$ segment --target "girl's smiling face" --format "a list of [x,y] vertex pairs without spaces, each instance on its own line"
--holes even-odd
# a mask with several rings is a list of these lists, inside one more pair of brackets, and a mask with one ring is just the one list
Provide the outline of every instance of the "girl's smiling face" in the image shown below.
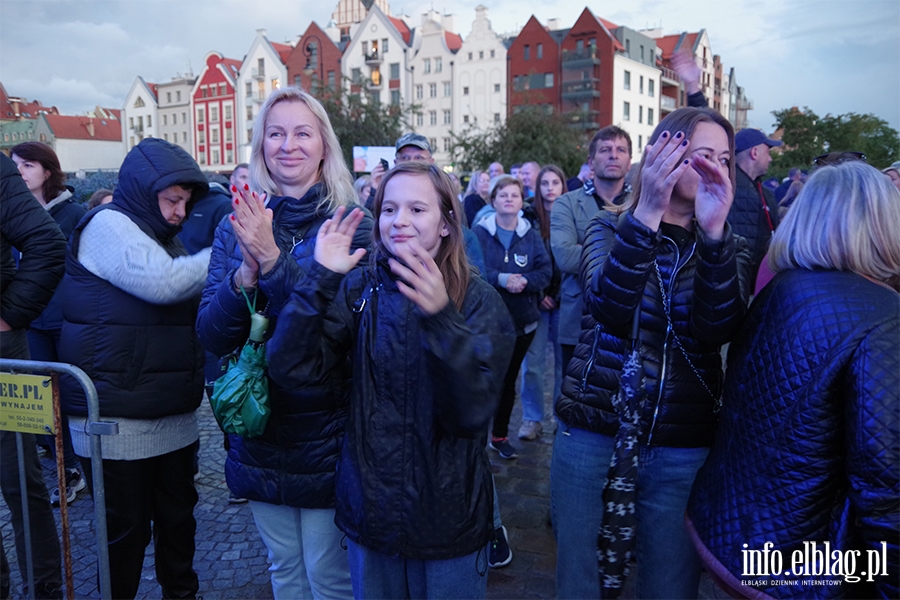
[[388,252],[395,256],[397,247],[414,241],[424,248],[433,259],[437,256],[442,240],[449,232],[441,213],[439,196],[427,175],[398,174],[390,179],[385,185],[378,223],[381,240]]

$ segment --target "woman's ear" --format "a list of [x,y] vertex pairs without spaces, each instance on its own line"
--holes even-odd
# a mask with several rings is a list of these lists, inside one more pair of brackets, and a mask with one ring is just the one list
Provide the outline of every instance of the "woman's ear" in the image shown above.
[[449,229],[445,222],[443,225],[442,223],[442,228],[440,234],[441,237],[447,237],[449,234]]

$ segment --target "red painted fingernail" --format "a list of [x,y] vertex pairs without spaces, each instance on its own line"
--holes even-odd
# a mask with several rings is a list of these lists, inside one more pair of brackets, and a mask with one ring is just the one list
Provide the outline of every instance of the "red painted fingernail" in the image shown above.
[[233,222],[235,219],[235,215],[232,214],[230,217]]
[[239,204],[239,198],[235,198],[235,200],[234,201],[236,205]]
[[238,192],[236,186],[232,185],[231,186],[231,191],[234,193]]
[[248,184],[244,184],[244,189],[245,191],[249,191],[249,186]]

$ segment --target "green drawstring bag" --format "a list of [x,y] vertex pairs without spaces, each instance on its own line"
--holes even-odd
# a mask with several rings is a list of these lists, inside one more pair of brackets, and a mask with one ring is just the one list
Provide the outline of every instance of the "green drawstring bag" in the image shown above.
[[256,301],[255,293],[252,305],[243,287],[240,287],[251,313],[251,328],[248,340],[241,350],[239,355],[230,359],[226,372],[215,382],[210,402],[214,416],[223,432],[248,437],[260,436],[264,430],[270,414],[268,382],[266,372],[267,365],[264,338],[268,323],[267,317],[255,311]]

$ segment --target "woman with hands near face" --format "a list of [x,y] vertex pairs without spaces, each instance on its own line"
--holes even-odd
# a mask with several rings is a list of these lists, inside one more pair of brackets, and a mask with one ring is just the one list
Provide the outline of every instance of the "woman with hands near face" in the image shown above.
[[484,597],[486,592],[487,546],[493,535],[492,479],[482,437],[497,404],[502,377],[512,353],[514,329],[502,300],[490,285],[470,271],[464,249],[460,203],[447,177],[431,164],[408,162],[389,170],[377,191],[373,206],[377,223],[371,252],[353,248],[352,240],[363,217],[358,208],[347,214],[342,207],[317,232],[314,257],[316,263],[296,286],[269,345],[269,372],[278,385],[290,387],[298,382],[317,378],[348,357],[353,356],[350,412],[337,472],[335,521],[346,536],[355,598]]
[[734,191],[733,128],[721,115],[707,108],[682,108],[661,120],[644,152],[630,200],[600,212],[588,226],[581,261],[581,276],[586,307],[581,336],[555,407],[560,422],[551,468],[551,503],[558,544],[557,590],[559,598],[596,597],[610,594],[622,580],[613,562],[600,562],[601,577],[585,579],[581,574],[597,567],[598,533],[604,514],[604,481],[614,476],[611,464],[621,423],[628,419],[616,397],[634,320],[638,319],[638,333],[645,380],[635,433],[639,442],[637,479],[618,485],[635,491],[632,522],[638,533],[629,552],[637,556],[637,597],[696,598],[701,565],[684,526],[683,516],[694,477],[708,454],[714,431],[722,378],[720,347],[733,337],[745,313],[749,289],[749,253],[744,239],[733,235],[726,221]]

